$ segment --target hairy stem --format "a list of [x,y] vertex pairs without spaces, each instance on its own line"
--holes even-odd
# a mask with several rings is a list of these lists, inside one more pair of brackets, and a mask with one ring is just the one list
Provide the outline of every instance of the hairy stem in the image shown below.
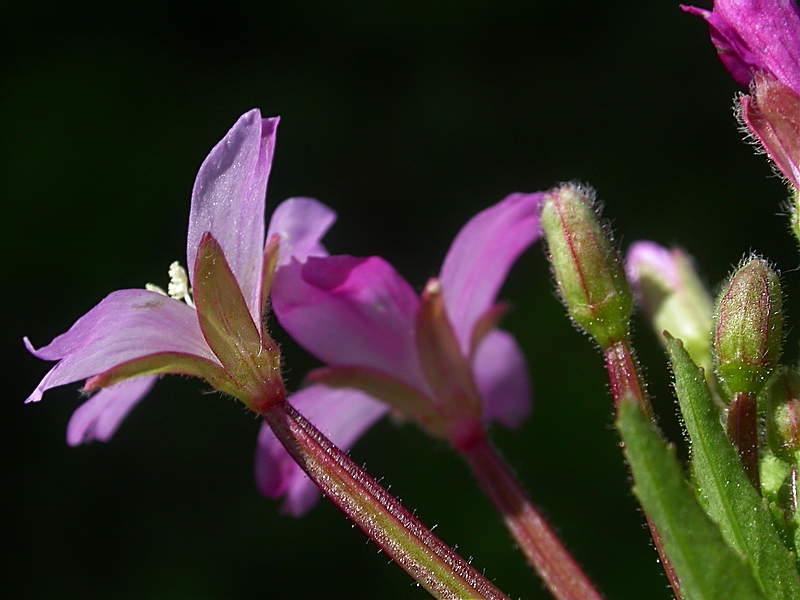
[[268,409],[264,414],[265,420],[289,453],[329,498],[385,552],[434,597],[444,599],[460,599],[469,598],[493,600],[509,598],[504,594],[421,523],[378,483],[330,441],[288,403],[280,403]]
[[[615,408],[618,413],[621,401],[626,397],[633,398],[641,407],[645,415],[654,420],[654,414],[637,359],[634,355],[628,339],[613,343],[603,351]],[[647,521],[654,544],[658,552],[660,560],[677,600],[684,600],[681,588],[681,584],[664,550],[660,532],[648,516]]]
[[547,587],[557,600],[602,600],[602,596],[592,584],[522,488],[508,466],[486,437],[481,435],[466,447],[459,448],[486,493],[500,512],[509,530],[530,563],[537,571]]

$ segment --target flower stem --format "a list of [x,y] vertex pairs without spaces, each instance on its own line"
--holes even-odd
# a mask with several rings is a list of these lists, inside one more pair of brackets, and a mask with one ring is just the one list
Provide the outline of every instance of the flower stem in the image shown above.
[[385,552],[435,598],[448,599],[509,599],[503,593],[430,531],[370,476],[330,441],[288,403],[280,403],[269,408],[264,414],[265,420],[289,453],[329,498]]
[[[640,405],[644,413],[654,420],[654,414],[637,359],[635,357],[631,348],[629,339],[623,339],[604,349],[605,362],[615,406],[617,413],[623,397],[633,397]],[[661,535],[649,516],[645,515],[653,541],[658,553],[660,560],[677,600],[683,600],[684,597],[681,590],[681,584],[664,550]]]
[[484,490],[498,509],[511,533],[530,563],[537,571],[547,587],[557,600],[602,600],[602,596],[593,586],[587,577],[529,498],[504,460],[485,435],[474,438],[471,444],[459,448]]
[[727,429],[729,438],[733,441],[738,451],[740,459],[748,476],[752,482],[756,490],[760,490],[759,471],[759,451],[758,420],[756,395],[752,393],[741,392],[736,394],[730,404],[727,419]]

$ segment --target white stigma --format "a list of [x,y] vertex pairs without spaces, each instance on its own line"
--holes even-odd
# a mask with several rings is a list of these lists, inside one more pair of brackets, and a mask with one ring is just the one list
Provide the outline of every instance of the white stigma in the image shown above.
[[170,265],[168,273],[170,277],[170,281],[166,293],[161,287],[149,283],[144,286],[149,291],[174,298],[174,299],[181,300],[191,307],[195,307],[190,286],[187,271],[176,261]]

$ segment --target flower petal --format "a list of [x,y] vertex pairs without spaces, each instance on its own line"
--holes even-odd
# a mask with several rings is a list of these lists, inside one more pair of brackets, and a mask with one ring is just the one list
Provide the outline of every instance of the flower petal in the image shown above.
[[491,307],[511,267],[520,254],[541,235],[540,218],[540,208],[544,193],[530,194],[514,194],[472,218],[456,237],[444,261],[440,278],[448,316],[453,325],[463,352],[468,355],[472,331],[479,317]]
[[331,209],[317,200],[309,198],[290,198],[281,203],[276,209],[272,215],[267,235],[268,238],[277,233],[281,235],[281,245],[278,266],[287,264],[293,256],[303,263],[308,256],[327,256],[327,252],[320,242],[336,219],[336,213]]
[[515,429],[531,411],[532,388],[524,354],[511,334],[501,330],[493,330],[478,348],[473,367],[477,385],[484,399],[484,419],[494,421]]
[[409,385],[427,389],[416,356],[414,336],[414,322],[419,300],[411,286],[385,261],[379,257],[359,258],[348,256],[309,257],[305,264],[294,261],[277,271],[272,293],[273,307],[281,324],[301,346],[327,364],[365,366],[380,370],[401,380]]
[[27,401],[38,401],[46,389],[91,377],[133,360],[154,354],[182,354],[217,363],[200,330],[194,309],[181,302],[154,292],[134,289],[113,292],[78,320],[67,332],[55,338],[50,344],[37,350],[25,338],[25,343],[31,353],[43,360],[60,361],[42,380]]
[[220,245],[240,286],[254,320],[260,320],[260,303],[262,264],[265,241],[265,194],[274,148],[275,135],[278,119],[262,119],[259,110],[252,110],[243,115],[220,142],[212,150],[200,168],[193,188],[187,243],[187,261],[189,273],[193,273],[198,250],[203,234],[209,231]]
[[69,445],[74,446],[95,441],[108,441],[116,431],[122,421],[132,409],[150,390],[158,378],[157,376],[146,376],[130,379],[98,392],[85,402],[73,413],[67,428],[67,441]]
[[368,367],[358,366],[334,366],[315,369],[309,373],[306,380],[311,383],[319,384],[338,389],[346,388],[360,391],[390,407],[398,414],[413,419],[423,426],[439,435],[444,437],[445,427],[428,396],[423,395],[420,391],[385,373]]
[[[298,410],[338,447],[346,451],[388,410],[384,405],[357,391],[345,389],[334,389],[315,384],[292,395],[289,400]],[[268,426],[264,424],[259,433],[255,464],[256,481],[260,491],[271,498],[286,497],[281,510],[295,517],[303,516],[316,502],[320,496],[319,490],[283,448]]]
[[644,276],[653,274],[659,277],[666,289],[676,290],[680,288],[681,280],[675,256],[675,252],[651,241],[638,241],[631,244],[626,257],[625,266],[627,276],[633,288],[638,290]]
[[736,80],[747,88],[755,72],[762,71],[770,74],[800,95],[800,13],[795,0],[715,0],[713,12],[693,7],[683,7],[687,12],[704,17],[709,25],[712,40],[722,61]]

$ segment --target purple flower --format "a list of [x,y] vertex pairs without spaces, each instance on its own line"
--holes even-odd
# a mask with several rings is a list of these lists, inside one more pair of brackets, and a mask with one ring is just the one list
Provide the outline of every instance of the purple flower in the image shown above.
[[170,269],[171,281],[168,295],[159,288],[119,290],[109,295],[49,344],[36,350],[26,338],[24,343],[37,358],[57,362],[26,401],[39,401],[46,389],[86,379],[85,392],[97,392],[74,413],[68,428],[69,444],[109,439],[132,407],[149,391],[159,374],[174,373],[204,378],[216,389],[236,397],[257,413],[285,399],[279,351],[263,325],[269,291],[280,245],[284,263],[292,252],[303,258],[324,252],[319,246],[320,229],[324,231],[334,219],[332,211],[310,199],[288,200],[275,211],[269,233],[265,236],[265,192],[273,155],[277,118],[263,120],[256,109],[243,115],[203,162],[193,189],[187,240],[188,275],[176,262]]
[[682,7],[688,12],[704,17],[709,25],[712,40],[721,59],[736,81],[750,89],[752,95],[743,95],[739,101],[739,113],[742,121],[772,159],[779,170],[797,187],[800,180],[800,11],[794,0],[715,0],[713,12],[693,7]]
[[[275,313],[282,325],[296,341],[328,366],[311,373],[313,385],[293,396],[303,412],[314,412],[322,432],[333,431],[337,444],[347,448],[390,408],[399,415],[412,418],[432,434],[445,438],[459,450],[484,434],[485,421],[492,420],[514,428],[529,412],[531,391],[525,360],[512,335],[494,327],[505,309],[494,301],[515,259],[541,235],[539,214],[543,194],[514,194],[474,217],[457,236],[448,252],[439,278],[430,281],[420,296],[388,263],[379,257],[319,256],[292,260],[276,272],[272,297]],[[300,515],[315,502],[318,493],[294,463],[277,461],[280,445],[267,427],[262,427],[257,462],[257,474],[262,491],[269,496],[287,494],[286,511]]]
[[722,61],[737,82],[748,88],[756,72],[768,74],[800,95],[800,12],[794,0],[715,0],[713,11],[684,6],[687,12],[704,17],[708,23],[712,40]]

